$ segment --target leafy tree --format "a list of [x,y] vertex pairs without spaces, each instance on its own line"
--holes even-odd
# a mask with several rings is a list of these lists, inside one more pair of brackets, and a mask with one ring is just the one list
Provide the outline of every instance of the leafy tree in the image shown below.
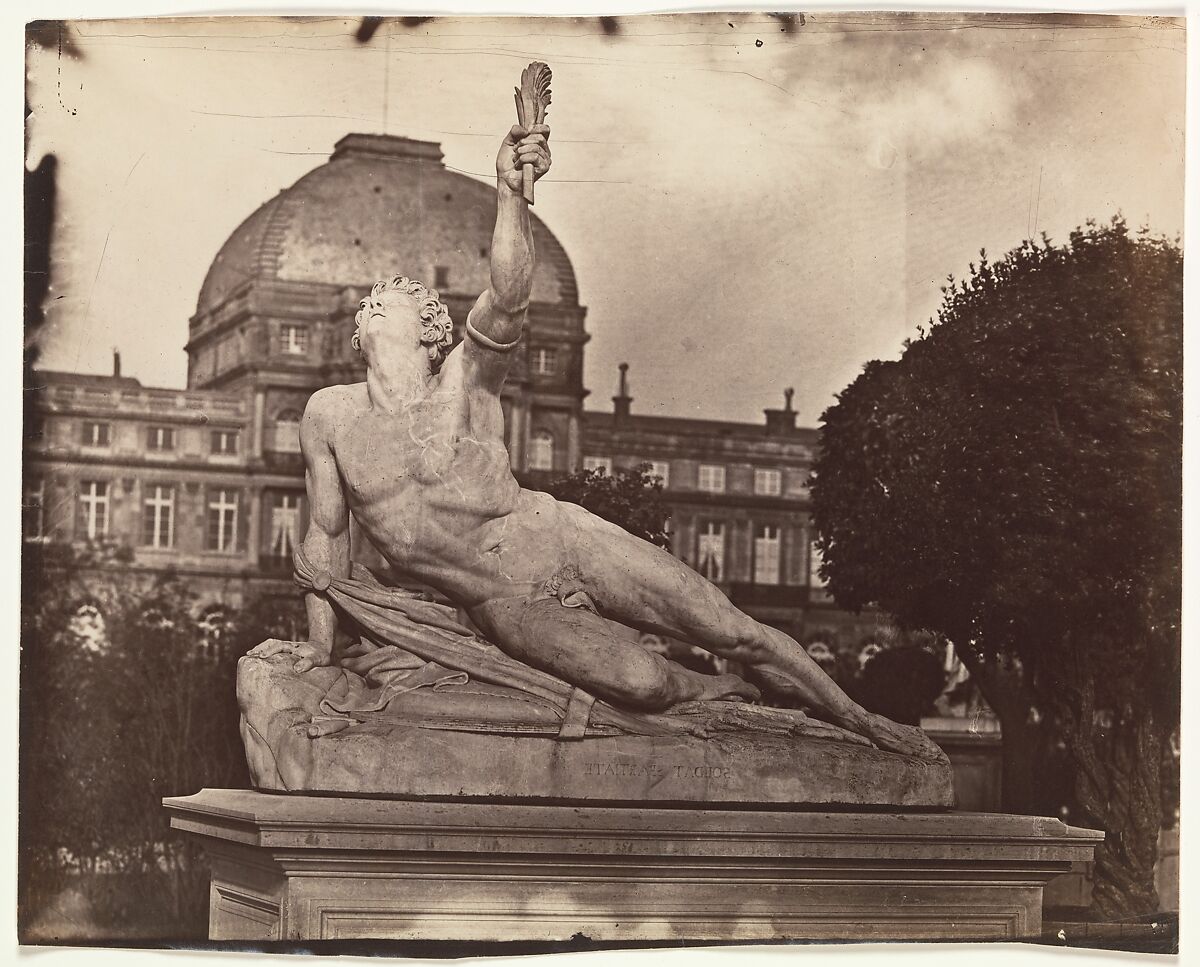
[[662,480],[651,474],[649,463],[635,467],[619,468],[611,476],[602,470],[584,470],[552,482],[546,490],[557,499],[578,504],[598,516],[657,546],[669,549],[669,538],[664,528],[668,513],[662,498]]
[[[206,786],[245,786],[248,780],[240,737],[234,683],[238,653],[231,647],[203,647],[206,626],[197,620],[194,596],[174,577],[143,583],[115,564],[121,555],[80,554],[64,546],[26,544],[22,587],[19,924],[26,937],[31,925],[72,882],[85,892],[97,929],[116,935],[203,936],[208,887],[207,868],[196,844],[170,831],[160,804],[163,796],[193,793]],[[97,617],[95,621],[78,620],[84,609]]]
[[946,678],[940,658],[929,649],[916,645],[901,645],[882,650],[868,660],[852,686],[852,695],[864,708],[905,724],[919,725],[922,716],[932,713],[936,701],[943,689]]
[[104,690],[112,697],[116,724],[108,756],[119,764],[123,788],[119,820],[110,826],[108,859],[115,867],[135,874],[167,869],[171,919],[181,923],[196,906],[202,907],[208,888],[205,865],[194,841],[177,837],[170,829],[161,804],[162,797],[191,794],[206,786],[245,787],[248,783],[235,696],[236,655],[229,651],[203,648],[194,595],[177,579],[165,577],[143,592],[122,595],[105,618],[110,644],[101,669]]
[[284,640],[305,640],[308,635],[308,623],[302,595],[298,593],[283,594],[264,592],[251,599],[238,613],[230,629],[230,640],[237,655],[241,655],[268,638],[278,638]]
[[81,566],[69,548],[28,543],[22,553],[18,795],[18,914],[23,925],[66,887],[71,869],[88,869],[103,849],[105,803],[114,793],[116,770],[98,739],[113,730],[109,706],[97,702],[96,667],[100,656],[82,635],[75,617],[84,606],[94,607],[101,597],[81,581]]
[[846,608],[877,604],[906,626],[945,633],[978,682],[1004,726],[1006,808],[1027,811],[1036,800],[1031,750],[1048,723],[1063,737],[1073,764],[1077,821],[1107,831],[1095,868],[1094,904],[1108,918],[1152,912],[1158,903],[1152,878],[1162,811],[1163,751],[1179,714],[1181,568],[1182,254],[1177,243],[1130,231],[1120,219],[1074,231],[1065,245],[1027,242],[993,265],[983,254],[966,282],[950,283],[936,321],[893,362],[872,361],[823,416],[822,447],[812,482],[813,511],[830,592]]

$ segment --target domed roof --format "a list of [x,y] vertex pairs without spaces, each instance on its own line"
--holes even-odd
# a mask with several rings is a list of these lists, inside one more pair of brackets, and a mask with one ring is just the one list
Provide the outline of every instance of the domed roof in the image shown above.
[[[350,134],[338,141],[331,159],[261,206],[235,230],[213,261],[199,294],[197,314],[213,309],[249,278],[325,283],[366,288],[377,280],[403,274],[435,287],[435,266],[446,272],[445,293],[474,296],[488,287],[490,248],[496,212],[495,187],[445,168],[439,144],[392,136]],[[530,213],[537,256],[531,301],[572,306],[579,304],[575,276],[565,251],[544,224]]]

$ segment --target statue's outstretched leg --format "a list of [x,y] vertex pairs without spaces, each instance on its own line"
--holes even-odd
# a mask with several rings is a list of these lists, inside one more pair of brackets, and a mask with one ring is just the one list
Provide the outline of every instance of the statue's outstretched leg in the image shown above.
[[748,667],[767,690],[798,700],[821,718],[868,738],[885,750],[942,759],[944,753],[918,728],[899,724],[859,707],[816,663],[796,641],[779,630],[760,623],[733,605],[718,588],[663,550],[634,537],[622,529],[591,516],[579,524],[573,553],[603,615],[632,627],[678,638]]
[[491,601],[470,610],[471,619],[510,656],[552,674],[622,708],[655,713],[686,701],[728,699],[758,699],[759,690],[735,675],[711,676],[692,671],[615,634],[608,622],[593,610],[589,600],[586,606],[565,605],[553,593],[541,592]]

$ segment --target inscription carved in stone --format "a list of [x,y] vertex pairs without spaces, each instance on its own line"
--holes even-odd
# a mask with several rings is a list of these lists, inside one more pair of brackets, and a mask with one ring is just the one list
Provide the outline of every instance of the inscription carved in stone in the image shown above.
[[727,780],[733,778],[732,770],[728,766],[672,764],[668,765],[652,763],[608,762],[595,761],[584,763],[584,776],[665,779],[722,779]]

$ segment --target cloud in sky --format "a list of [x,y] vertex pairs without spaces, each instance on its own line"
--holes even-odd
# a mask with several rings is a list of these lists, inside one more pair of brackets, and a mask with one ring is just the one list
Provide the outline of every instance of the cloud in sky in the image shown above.
[[620,34],[608,37],[594,20],[438,19],[414,28],[390,24],[365,47],[354,44],[352,19],[86,22],[71,28],[84,60],[61,60],[54,49],[31,54],[34,112],[30,151],[60,154],[62,201],[47,366],[104,372],[112,344],[121,346],[125,370],[150,384],[183,385],[187,322],[207,266],[231,231],[258,205],[326,159],[335,141],[350,130],[380,131],[395,133],[442,142],[449,166],[485,175],[513,112],[509,91],[525,62],[543,58],[555,69],[552,121],[555,169],[538,194],[538,209],[574,259],[591,334],[585,378],[597,401],[611,395],[617,361],[631,361],[636,411],[754,419],[794,384],[802,420],[811,424],[868,358],[891,355],[936,310],[945,274],[963,275],[982,246],[996,255],[1043,228],[1058,238],[1089,217],[1106,218],[1116,211],[1172,235],[1182,229],[1184,52],[1182,26],[1172,21],[831,13],[812,15],[792,33],[763,14],[622,18]]

